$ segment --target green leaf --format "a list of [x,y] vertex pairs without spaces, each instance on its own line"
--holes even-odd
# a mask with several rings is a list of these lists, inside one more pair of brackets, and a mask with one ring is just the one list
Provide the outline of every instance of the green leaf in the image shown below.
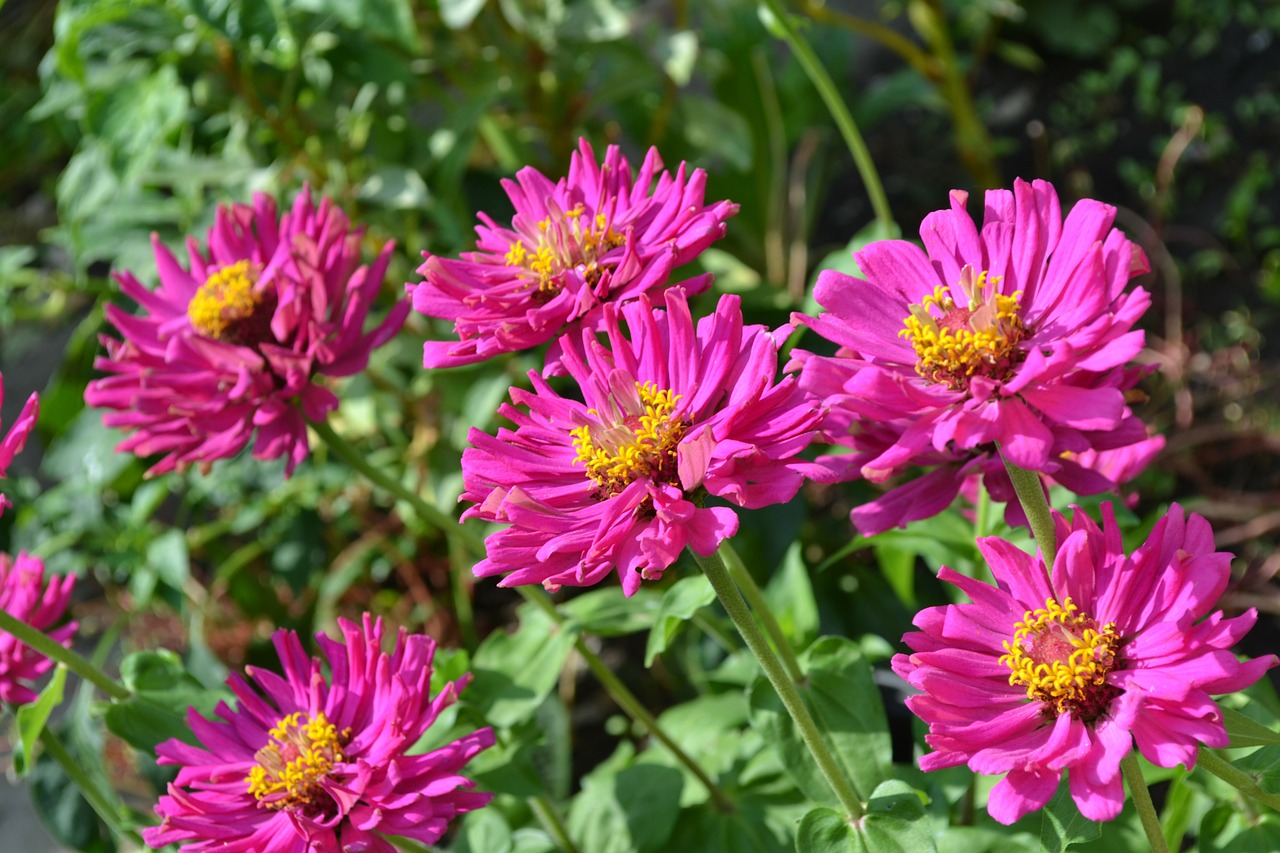
[[26,776],[34,766],[29,757],[34,755],[34,747],[46,725],[52,710],[62,702],[67,671],[64,666],[59,665],[54,670],[53,676],[35,701],[21,706],[17,709],[16,720],[19,737],[19,741],[13,755],[13,764],[16,774],[20,777]]
[[1021,833],[1014,835],[992,829],[960,826],[946,828],[935,837],[937,853],[1038,853],[1040,846],[1029,834]]
[[560,612],[577,624],[581,631],[603,637],[619,636],[638,632],[651,628],[660,609],[662,597],[657,591],[643,587],[628,599],[618,585],[590,591],[580,595],[560,606]]
[[1280,817],[1267,809],[1257,816],[1241,813],[1234,806],[1220,805],[1209,810],[1202,820],[1200,830],[1200,853],[1273,853],[1280,848]]
[[111,704],[104,714],[104,721],[111,731],[139,750],[152,753],[156,745],[172,737],[193,744],[197,742],[186,721],[188,709],[192,707],[206,716],[211,715],[222,693],[206,689],[188,672],[179,656],[167,650],[137,652],[128,656],[121,663],[121,681],[136,696]]
[[637,764],[599,779],[594,773],[585,780],[583,789],[575,798],[570,810],[567,823],[568,831],[581,850],[597,853],[642,853],[670,849],[667,844],[677,819],[683,776],[674,768],[650,764]]
[[1065,777],[1054,796],[1041,811],[1042,818],[1040,836],[1041,846],[1045,853],[1061,853],[1074,845],[1095,841],[1101,836],[1101,825],[1082,816],[1071,797]]
[[534,712],[555,685],[575,640],[576,631],[569,625],[559,626],[533,605],[524,605],[519,609],[520,625],[514,633],[494,632],[482,642],[473,659],[474,680],[465,693],[467,702],[479,710],[493,725],[510,726],[524,720]]
[[796,837],[796,850],[805,853],[928,853],[935,850],[931,829],[918,793],[906,783],[892,779],[878,787],[869,801],[866,814],[853,823],[841,812],[822,806],[813,809],[801,820]]
[[467,28],[485,5],[486,0],[439,0],[439,8],[441,20],[448,28],[456,30]]
[[1280,746],[1274,745],[1268,745],[1232,762],[1237,769],[1248,772],[1262,790],[1272,794],[1280,793]]
[[1263,724],[1234,709],[1223,706],[1221,708],[1224,724],[1230,739],[1230,748],[1237,748],[1255,746],[1266,746],[1280,744],[1280,734]]
[[182,531],[175,529],[169,529],[154,538],[147,544],[146,555],[147,567],[156,573],[158,578],[175,591],[182,593],[190,576],[190,564],[186,538]]
[[787,637],[797,646],[802,647],[811,643],[818,633],[819,621],[818,609],[809,573],[801,555],[801,544],[795,541],[789,548],[778,570],[769,581],[765,589],[766,597],[773,608],[779,623]]
[[745,793],[735,798],[736,809],[730,813],[721,812],[709,803],[681,811],[667,847],[671,851],[720,851],[736,853],[783,853],[790,850],[791,827],[780,827],[768,818],[770,801]]
[[[799,658],[805,677],[800,693],[845,775],[862,797],[879,785],[891,760],[891,747],[887,722],[877,686],[857,644],[843,637],[822,637]],[[772,686],[764,677],[760,675],[750,689],[751,725],[781,752],[784,765],[804,793],[815,803],[836,804],[837,800]]]
[[77,787],[53,759],[42,753],[30,778],[32,807],[49,833],[64,848],[91,853],[108,853],[117,849],[107,829]]
[[461,828],[455,846],[456,853],[508,853],[512,847],[512,830],[500,812],[493,808],[485,808],[468,813],[461,822]]
[[645,667],[651,666],[655,658],[665,650],[677,634],[695,613],[715,600],[715,593],[705,575],[699,574],[683,577],[668,589],[664,595],[648,639],[645,656]]

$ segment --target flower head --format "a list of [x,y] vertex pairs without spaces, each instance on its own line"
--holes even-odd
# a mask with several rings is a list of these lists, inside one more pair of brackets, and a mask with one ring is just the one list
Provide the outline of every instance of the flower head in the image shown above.
[[1124,367],[1143,347],[1143,332],[1131,329],[1151,301],[1143,288],[1125,289],[1131,278],[1148,270],[1143,252],[1112,226],[1115,209],[1090,199],[1077,203],[1063,222],[1056,193],[1049,183],[1016,181],[1013,190],[988,191],[981,231],[965,210],[967,193],[953,191],[950,209],[929,214],[920,227],[925,250],[903,240],[876,241],[854,255],[866,280],[829,270],[820,275],[814,295],[828,311],[817,318],[795,317],[841,347],[834,358],[796,351],[803,384],[831,407],[825,438],[854,452],[826,458],[834,479],[864,478],[879,483],[918,465],[936,470],[854,511],[854,524],[867,535],[937,513],[951,502],[967,476],[981,472],[993,493],[1013,493],[995,449],[1023,469],[1047,474],[1081,495],[1116,489],[1120,482],[1108,476],[1135,473],[1132,466],[1106,468],[1078,463],[1079,456],[1150,442],[1145,430],[1126,405],[1126,394],[1145,372]]
[[1055,514],[1060,547],[1051,574],[1040,557],[1032,557],[996,537],[977,542],[998,583],[994,588],[944,567],[938,576],[965,591],[972,603],[929,608],[916,615],[915,625],[923,630],[903,637],[914,653],[893,658],[893,669],[923,693],[907,698],[908,707],[930,726],[926,741],[936,751],[920,759],[924,771],[964,764],[977,773],[1006,775],[991,792],[988,811],[1006,825],[1045,805],[1067,770],[1072,795],[1085,818],[1108,821],[1119,813],[1125,801],[1119,763],[1135,744],[1145,758],[1161,766],[1194,766],[1199,744],[1222,748],[1229,742],[1220,711],[1209,695],[1242,690],[1279,661],[1272,655],[1242,663],[1229,650],[1257,621],[1254,609],[1230,620],[1211,610],[1228,583],[1230,554],[1216,552],[1208,522],[1175,506],[1158,522],[1145,544],[1128,557],[1108,502],[1102,530],[1078,507],[1070,524]]
[[533,393],[511,388],[512,404],[499,411],[517,426],[492,436],[473,429],[463,459],[464,499],[476,503],[464,514],[511,525],[488,538],[488,556],[474,568],[478,577],[506,574],[501,586],[541,583],[549,589],[595,584],[616,569],[628,596],[669,567],[687,545],[705,556],[737,531],[738,515],[728,506],[702,506],[704,495],[716,496],[742,507],[755,508],[790,500],[813,465],[797,459],[820,425],[821,409],[790,376],[776,383],[779,338],[761,326],[744,326],[737,297],[723,296],[714,314],[693,323],[683,290],[669,291],[665,310],[654,308],[647,299],[604,309],[604,342],[591,331],[561,338],[564,368],[580,384],[583,401],[564,398],[532,371]]
[[249,667],[258,691],[237,675],[227,681],[238,702],[236,710],[221,702],[212,721],[191,710],[188,723],[204,749],[172,739],[158,746],[159,763],[181,766],[178,776],[155,808],[164,822],[143,832],[145,841],[153,847],[189,841],[184,850],[253,853],[343,850],[395,853],[384,835],[403,836],[431,845],[441,837],[452,817],[484,806],[493,795],[467,790],[473,784],[459,773],[472,756],[495,743],[492,729],[485,728],[426,754],[407,754],[468,682],[469,676],[452,683],[433,699],[429,693],[435,644],[431,638],[400,631],[391,654],[382,651],[383,623],[366,615],[362,627],[340,619],[341,640],[316,637],[330,667],[327,679],[318,660],[308,658],[296,633],[282,629],[272,637],[283,667],[283,676]]
[[[61,620],[69,604],[75,577],[69,574],[51,578],[45,583],[43,563],[37,558],[21,552],[15,559],[0,552],[0,603],[5,613],[47,634],[58,643],[69,645],[77,625],[72,621],[53,630],[54,625]],[[12,705],[24,704],[35,700],[37,696],[31,685],[38,677],[53,667],[52,661],[19,641],[11,633],[0,631],[0,700]]]
[[351,375],[363,369],[372,350],[389,340],[402,325],[410,305],[401,300],[375,330],[365,334],[364,323],[383,280],[393,246],[387,243],[372,267],[359,266],[361,229],[352,229],[345,215],[326,198],[316,208],[309,189],[304,189],[284,217],[278,217],[274,200],[257,193],[252,206],[219,207],[205,247],[188,239],[189,269],[185,267],[153,236],[160,287],[149,291],[129,271],[116,274],[123,291],[143,309],[138,316],[108,305],[107,316],[124,339],[102,338],[109,354],[95,365],[109,375],[90,384],[84,397],[89,405],[117,410],[104,416],[104,423],[132,432],[118,447],[142,455],[165,454],[148,472],[154,474],[236,455],[254,438],[253,456],[264,460],[286,456],[289,472],[308,454],[306,420],[321,421],[339,403],[335,393],[315,379]]
[[[3,431],[3,424],[0,422],[0,480],[6,476],[8,466],[16,454],[20,452],[24,446],[27,438],[34,426],[38,417],[38,402],[37,395],[32,393],[7,433]],[[0,516],[10,504],[8,498],[0,493]],[[3,400],[3,375],[0,373],[0,404]]]
[[[688,172],[683,162],[673,176],[664,170],[656,149],[650,149],[636,177],[618,148],[611,145],[600,164],[585,138],[571,159],[568,177],[556,183],[529,166],[502,183],[517,212],[508,228],[480,212],[477,249],[456,260],[425,253],[419,272],[425,281],[409,285],[415,310],[432,317],[453,321],[459,340],[425,343],[424,364],[429,368],[463,365],[488,359],[500,353],[529,349],[582,327],[599,328],[603,304],[626,302],[648,292],[659,305],[673,269],[695,258],[726,231],[725,221],[737,212],[737,205],[727,201],[704,205],[706,175],[700,168]],[[681,283],[688,293],[702,292],[710,285],[709,275]],[[555,370],[558,359],[553,351],[547,369]]]

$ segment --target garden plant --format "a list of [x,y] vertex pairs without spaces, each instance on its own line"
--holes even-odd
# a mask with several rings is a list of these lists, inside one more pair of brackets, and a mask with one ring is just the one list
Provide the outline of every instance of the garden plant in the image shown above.
[[[1280,12],[1267,3],[1012,3],[623,0],[2,0],[0,243],[0,719],[10,773],[57,844],[80,851],[643,853],[662,851],[1280,851],[1280,549],[1280,372],[1266,336],[1280,337],[1280,189],[1268,164],[1280,135]],[[1225,66],[1230,87],[1198,87],[1205,73]]]

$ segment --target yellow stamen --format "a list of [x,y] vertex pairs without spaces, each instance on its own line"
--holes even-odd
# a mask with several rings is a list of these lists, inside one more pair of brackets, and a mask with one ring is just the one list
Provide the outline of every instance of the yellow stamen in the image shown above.
[[1113,622],[1099,628],[1091,616],[1080,611],[1069,597],[1061,604],[1049,597],[1044,608],[1026,612],[1022,621],[1016,624],[1013,640],[1002,643],[1006,653],[998,661],[1010,668],[1009,684],[1026,688],[1028,698],[1041,701],[1054,716],[1070,712],[1075,718],[1091,721],[1101,715],[1110,701],[1119,693],[1119,689],[1107,684],[1106,677],[1116,667],[1120,640]]
[[972,267],[965,266],[959,284],[969,298],[968,307],[960,308],[942,286],[936,286],[933,294],[911,306],[899,336],[910,340],[917,355],[916,372],[930,382],[946,385],[953,390],[966,390],[972,377],[979,374],[999,382],[1008,379],[1021,359],[1017,346],[1028,334],[1020,316],[1020,290],[1008,296],[988,291],[988,285],[995,285],[999,277],[988,281],[986,271],[975,277]]
[[583,225],[585,211],[584,206],[580,204],[569,211],[550,215],[537,223],[539,234],[535,248],[526,247],[524,240],[516,240],[505,255],[506,265],[521,268],[528,274],[529,284],[538,298],[547,299],[558,293],[563,286],[563,276],[566,271],[582,266],[586,279],[593,283],[599,276],[598,261],[604,254],[624,244],[625,238],[610,228],[605,214],[596,214],[592,224]]
[[[637,399],[623,405],[615,424],[599,422],[571,429],[578,461],[584,465],[588,474],[601,488],[605,497],[618,494],[629,484],[641,476],[672,482],[676,476],[677,448],[687,426],[684,420],[671,420],[677,404],[681,397],[650,382],[645,383],[635,382]],[[590,413],[599,419],[599,413],[592,409]]]
[[340,740],[350,732],[341,735],[322,711],[310,716],[303,711],[283,717],[269,733],[273,741],[255,753],[256,764],[245,779],[249,792],[266,807],[277,810],[311,803],[315,795],[320,792],[320,783],[329,773],[335,764],[345,759]]
[[187,312],[193,328],[198,332],[208,337],[220,340],[231,340],[235,338],[235,327],[245,321],[253,319],[263,301],[262,294],[255,290],[256,273],[246,259],[222,267],[210,275],[190,301]]

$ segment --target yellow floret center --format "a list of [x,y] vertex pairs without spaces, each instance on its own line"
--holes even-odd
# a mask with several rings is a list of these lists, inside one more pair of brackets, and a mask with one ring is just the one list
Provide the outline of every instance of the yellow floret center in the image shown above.
[[255,753],[256,766],[251,769],[246,781],[250,793],[267,808],[276,810],[312,804],[316,795],[321,792],[321,782],[344,756],[341,744],[343,737],[321,710],[312,715],[299,712],[284,717],[269,733],[272,741]]
[[962,272],[960,286],[968,298],[968,305],[960,308],[943,287],[939,286],[919,303],[910,306],[910,312],[899,335],[911,342],[917,356],[916,372],[930,383],[943,384],[953,390],[967,390],[972,377],[980,375],[998,381],[1006,381],[1023,358],[1017,346],[1028,334],[1021,317],[1021,290],[1008,296],[994,292],[999,277],[988,280],[986,271],[975,276],[972,266],[965,266]]
[[1086,722],[1096,720],[1121,690],[1106,683],[1106,676],[1117,667],[1120,642],[1114,622],[1099,627],[1093,618],[1079,609],[1068,596],[1061,605],[1053,598],[1046,599],[1044,608],[1025,612],[1023,620],[1015,625],[1014,639],[1002,643],[1006,653],[998,661],[1010,668],[1009,684],[1026,688],[1028,698],[1044,703],[1047,715],[1057,716],[1067,713]]
[[605,253],[624,244],[624,237],[610,227],[606,215],[598,214],[593,218],[586,215],[582,204],[567,212],[554,212],[538,223],[539,237],[534,245],[527,245],[523,239],[516,239],[504,257],[508,266],[521,268],[527,275],[530,287],[538,298],[549,299],[563,288],[564,273],[572,269],[580,269],[587,282],[594,283],[600,276],[599,260]]
[[618,406],[610,418],[602,418],[595,408],[588,413],[598,421],[571,429],[577,462],[583,464],[589,477],[599,485],[602,497],[611,497],[642,476],[665,482],[675,482],[677,478],[677,447],[687,427],[685,420],[672,418],[681,396],[650,383],[635,382],[635,397],[613,401]]
[[248,260],[242,260],[222,267],[211,274],[190,301],[187,311],[192,327],[201,334],[214,339],[237,343],[245,342],[244,327],[262,324],[263,293],[254,289],[258,273]]

